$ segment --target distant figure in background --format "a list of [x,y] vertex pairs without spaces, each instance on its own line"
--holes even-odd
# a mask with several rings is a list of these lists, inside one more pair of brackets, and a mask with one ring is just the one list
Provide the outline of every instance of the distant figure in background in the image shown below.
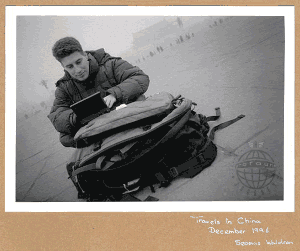
[[74,137],[81,125],[70,106],[75,103],[99,91],[105,102],[109,108],[124,103],[126,104],[137,100],[147,91],[149,84],[149,77],[139,68],[130,64],[118,57],[112,57],[102,49],[94,51],[83,51],[80,43],[74,37],[66,37],[57,41],[54,45],[52,49],[53,56],[59,61],[64,70],[65,74],[62,78],[58,80],[56,84],[55,99],[48,117],[56,129],[60,134],[60,142],[66,147],[77,147],[74,141]]

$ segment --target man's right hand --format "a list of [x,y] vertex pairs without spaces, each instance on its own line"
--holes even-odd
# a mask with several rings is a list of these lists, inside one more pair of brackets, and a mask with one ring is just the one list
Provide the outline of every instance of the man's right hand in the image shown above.
[[106,104],[108,107],[109,108],[111,108],[116,101],[116,98],[111,94],[109,95],[105,97],[104,96],[104,100]]

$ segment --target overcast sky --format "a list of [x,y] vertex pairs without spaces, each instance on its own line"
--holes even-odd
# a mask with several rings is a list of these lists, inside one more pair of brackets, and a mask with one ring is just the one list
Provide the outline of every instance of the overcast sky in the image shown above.
[[132,34],[162,20],[165,17],[127,16],[68,16],[64,17],[60,16],[17,16],[17,108],[29,102],[40,102],[49,96],[45,89],[37,84],[43,79],[47,81],[53,91],[55,89],[54,84],[63,74],[63,70],[59,63],[56,61],[52,55],[51,49],[54,43],[59,39],[66,36],[73,36],[79,40],[84,50],[90,50],[103,48],[109,53],[114,56],[120,56],[121,53],[127,50],[131,47],[132,39]]

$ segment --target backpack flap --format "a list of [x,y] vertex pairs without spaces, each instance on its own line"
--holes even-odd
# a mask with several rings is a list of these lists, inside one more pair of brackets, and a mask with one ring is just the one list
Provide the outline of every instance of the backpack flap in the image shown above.
[[[175,109],[169,114],[161,120],[161,121],[148,126],[147,128],[143,127],[139,127],[119,132],[110,136],[106,138],[101,141],[101,146],[97,147],[94,151],[86,155],[80,159],[80,167],[87,164],[91,162],[96,162],[100,155],[105,155],[115,149],[121,148],[132,142],[137,141],[141,141],[143,138],[148,139],[154,139],[158,137],[162,137],[170,129],[169,125],[181,118],[186,112],[190,110],[192,105],[192,101],[188,99],[184,99],[181,103],[181,105]],[[141,150],[143,147],[141,145]]]
[[126,107],[119,110],[114,110],[108,113],[102,115],[91,121],[86,125],[79,129],[74,137],[74,140],[77,141],[97,136],[97,138],[106,137],[115,133],[138,126],[144,126],[142,125],[152,124],[159,121],[173,111],[175,107],[172,102],[174,99],[172,95],[166,92],[162,92],[149,97],[146,100],[133,102],[127,105]]

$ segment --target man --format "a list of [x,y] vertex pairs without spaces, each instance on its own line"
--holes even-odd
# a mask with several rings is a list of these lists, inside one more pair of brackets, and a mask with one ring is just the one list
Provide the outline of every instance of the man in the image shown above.
[[69,106],[99,91],[105,102],[109,108],[123,103],[127,104],[136,100],[148,90],[149,82],[149,77],[140,69],[119,58],[111,56],[102,49],[95,51],[83,51],[79,42],[74,37],[66,37],[57,41],[54,45],[52,49],[53,56],[59,61],[65,72],[65,74],[56,84],[55,99],[48,117],[56,129],[60,134],[60,142],[66,147],[77,147],[73,138],[77,131],[81,126],[77,119],[76,115]]

